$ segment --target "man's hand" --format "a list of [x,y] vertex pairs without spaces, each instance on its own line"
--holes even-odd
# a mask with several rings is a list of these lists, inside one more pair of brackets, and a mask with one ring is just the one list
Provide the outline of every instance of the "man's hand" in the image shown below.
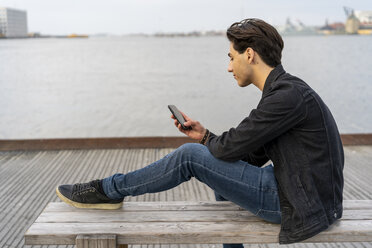
[[184,130],[181,125],[172,114],[171,117],[173,120],[174,118],[174,122],[175,126],[179,129],[179,131],[185,134],[191,138],[199,141],[203,138],[206,132],[206,129],[197,121],[195,121],[190,118],[182,112],[180,111],[186,121],[184,124],[184,126],[189,127],[191,127],[191,130]]

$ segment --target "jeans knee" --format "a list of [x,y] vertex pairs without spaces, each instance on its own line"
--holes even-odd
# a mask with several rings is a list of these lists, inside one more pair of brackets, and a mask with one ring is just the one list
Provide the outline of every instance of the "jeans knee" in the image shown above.
[[201,168],[204,167],[206,159],[207,158],[209,153],[208,148],[203,145],[196,143],[188,143],[181,146],[177,149],[175,154],[178,160],[180,161],[177,162],[183,166],[182,170],[184,174],[188,174],[192,176],[193,177],[197,177],[197,175],[201,175],[197,172],[204,170]]
[[187,156],[188,155],[192,155],[192,156],[196,155],[197,156],[201,156],[202,152],[203,154],[206,148],[207,149],[205,146],[197,143],[187,143],[185,144],[184,144],[177,149],[177,151],[182,153],[182,154]]

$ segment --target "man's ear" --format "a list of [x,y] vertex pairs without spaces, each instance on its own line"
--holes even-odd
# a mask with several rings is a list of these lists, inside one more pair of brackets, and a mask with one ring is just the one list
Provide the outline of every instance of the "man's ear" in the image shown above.
[[254,61],[255,52],[252,48],[248,47],[245,52],[245,56],[250,64],[251,63]]

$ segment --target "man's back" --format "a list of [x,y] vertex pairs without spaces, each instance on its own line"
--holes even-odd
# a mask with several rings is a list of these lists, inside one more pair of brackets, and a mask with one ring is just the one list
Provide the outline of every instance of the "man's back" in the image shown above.
[[[280,185],[279,189],[283,208],[282,217],[282,227],[288,227],[288,231],[283,228],[280,238],[283,242],[287,241],[291,242],[301,236],[305,237],[320,232],[342,216],[342,201],[344,156],[342,144],[336,123],[329,109],[316,92],[300,79],[289,74],[285,73],[271,84],[272,90],[289,87],[291,92],[298,91],[293,97],[298,97],[297,102],[303,105],[303,115],[301,120],[288,131],[267,144],[268,155],[275,165],[275,174]],[[296,215],[296,218],[285,218]],[[303,229],[298,229],[300,225]]]

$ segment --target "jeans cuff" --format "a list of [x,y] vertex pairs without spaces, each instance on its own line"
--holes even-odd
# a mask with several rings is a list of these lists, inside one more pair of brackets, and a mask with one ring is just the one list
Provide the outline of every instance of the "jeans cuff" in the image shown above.
[[112,190],[113,186],[113,177],[116,175],[112,175],[112,176],[105,178],[102,180],[102,184],[103,190],[107,197],[113,200],[116,200],[123,199],[123,196],[114,190]]

